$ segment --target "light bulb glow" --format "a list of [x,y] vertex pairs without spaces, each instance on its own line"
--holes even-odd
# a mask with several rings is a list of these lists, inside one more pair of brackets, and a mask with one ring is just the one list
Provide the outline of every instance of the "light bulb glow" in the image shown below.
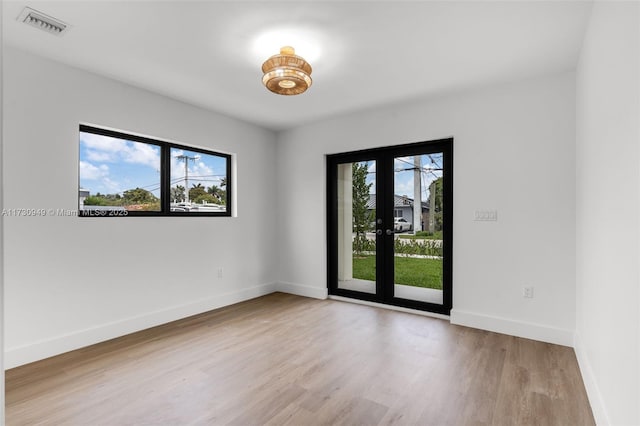
[[290,80],[281,80],[283,81],[279,81],[278,84],[281,88],[288,89],[292,88],[296,86],[296,84],[294,81]]

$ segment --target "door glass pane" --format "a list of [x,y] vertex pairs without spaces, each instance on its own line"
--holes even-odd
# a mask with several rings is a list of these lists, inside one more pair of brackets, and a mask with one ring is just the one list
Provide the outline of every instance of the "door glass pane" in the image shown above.
[[442,193],[443,171],[443,153],[432,153],[419,155],[394,158],[394,297],[438,304],[443,304],[443,240]]
[[376,293],[376,236],[375,232],[376,210],[376,196],[375,183],[376,161],[364,161],[360,162],[338,164],[338,204],[338,288],[370,293]]

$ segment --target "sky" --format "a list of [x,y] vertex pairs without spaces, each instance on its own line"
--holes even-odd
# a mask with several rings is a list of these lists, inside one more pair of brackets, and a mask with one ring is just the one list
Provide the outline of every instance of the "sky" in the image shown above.
[[[148,190],[158,197],[160,196],[160,147],[145,143],[132,141],[84,132],[80,132],[80,152],[79,165],[80,187],[89,190],[91,195],[98,193],[105,194],[122,193],[126,190],[138,187]],[[194,159],[188,161],[189,187],[199,183],[206,187],[213,185],[220,186],[220,180],[226,173],[226,158],[181,149],[171,148],[171,185],[185,185],[185,172],[184,161],[177,157],[184,155]]]
[[[185,187],[186,184],[185,179],[185,161],[188,161],[188,185],[190,189],[195,185],[200,184],[205,187],[209,187],[213,185],[221,188],[221,180],[226,174],[226,158],[181,149],[171,148],[171,188],[179,185]],[[188,159],[183,158],[188,156]]]
[[[414,198],[414,156],[412,156],[394,158],[394,190],[395,194],[400,196],[405,195],[412,199]],[[422,201],[427,201],[429,194],[429,186],[435,179],[442,177],[443,153],[436,153],[434,154],[426,154],[420,156],[421,164],[421,171]],[[368,170],[367,183],[373,182],[371,189],[371,194],[376,193],[375,185],[376,167],[376,163],[372,161],[367,162]]]

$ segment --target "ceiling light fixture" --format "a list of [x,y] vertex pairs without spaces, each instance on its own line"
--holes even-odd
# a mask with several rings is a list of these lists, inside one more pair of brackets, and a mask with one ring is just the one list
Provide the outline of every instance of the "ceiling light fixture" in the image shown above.
[[264,74],[262,80],[267,89],[274,93],[282,95],[297,95],[303,93],[311,86],[312,82],[310,75],[312,71],[311,67],[302,57],[295,55],[295,51],[293,47],[289,46],[285,46],[280,49],[280,54],[272,56],[263,63],[262,70]]

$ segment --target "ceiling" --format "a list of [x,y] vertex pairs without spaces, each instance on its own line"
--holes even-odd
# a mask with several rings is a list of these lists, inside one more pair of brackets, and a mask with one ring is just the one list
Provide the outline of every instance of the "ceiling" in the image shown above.
[[[264,1],[18,1],[4,1],[3,17],[4,43],[40,55],[274,130],[280,130],[342,114],[391,103],[463,90],[504,81],[511,81],[575,69],[591,7],[591,2],[575,1],[439,1],[284,1],[280,2]],[[261,85],[261,63],[286,43],[293,46],[313,67],[313,85],[305,94],[289,97],[272,94]],[[72,28],[61,36],[54,36],[19,22],[15,19],[26,5],[70,24]]]

